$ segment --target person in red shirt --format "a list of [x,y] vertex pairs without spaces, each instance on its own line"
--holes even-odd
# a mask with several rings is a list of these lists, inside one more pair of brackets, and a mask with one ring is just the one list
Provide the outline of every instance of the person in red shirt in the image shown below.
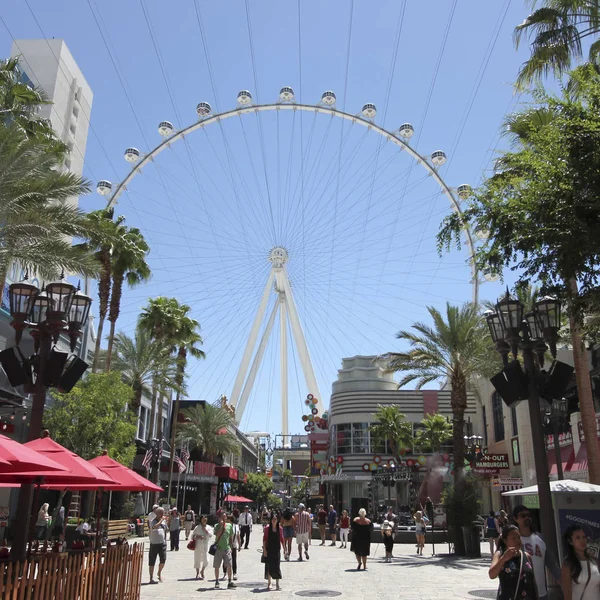
[[323,505],[319,505],[319,509],[317,515],[317,521],[321,539],[321,546],[325,544],[326,536],[327,518],[328,514],[325,510]]
[[349,532],[350,524],[350,519],[347,510],[343,510],[341,515],[339,524],[340,530],[339,529],[341,543],[340,547],[345,548],[347,547],[348,536]]

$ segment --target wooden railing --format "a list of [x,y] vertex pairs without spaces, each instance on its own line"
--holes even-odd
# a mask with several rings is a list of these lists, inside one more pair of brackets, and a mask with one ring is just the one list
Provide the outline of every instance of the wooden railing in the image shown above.
[[143,543],[109,547],[101,550],[77,553],[49,554],[34,556],[22,562],[8,562],[0,564],[0,599],[5,600],[139,600],[144,550]]

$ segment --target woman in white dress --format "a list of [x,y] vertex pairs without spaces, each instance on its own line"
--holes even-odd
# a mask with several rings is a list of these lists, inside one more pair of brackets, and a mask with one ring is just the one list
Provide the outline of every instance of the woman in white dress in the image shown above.
[[204,572],[209,563],[208,554],[208,550],[210,546],[213,535],[213,528],[207,524],[207,515],[202,515],[199,523],[193,531],[192,534],[192,538],[195,542],[194,555],[194,567],[196,570],[196,578],[204,579]]
[[597,600],[600,596],[600,566],[597,559],[593,556],[588,545],[588,538],[582,526],[577,524],[569,526],[563,535],[565,559],[562,570],[561,584],[564,600]]

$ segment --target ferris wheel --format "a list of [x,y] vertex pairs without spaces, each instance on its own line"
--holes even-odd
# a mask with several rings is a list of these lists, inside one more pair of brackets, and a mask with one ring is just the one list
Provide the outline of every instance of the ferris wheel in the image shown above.
[[[385,352],[393,341],[395,311],[404,319],[416,318],[426,305],[453,296],[435,291],[438,284],[456,291],[456,300],[478,302],[481,281],[496,279],[492,273],[479,274],[474,259],[478,236],[464,227],[465,252],[450,262],[431,253],[432,227],[440,223],[435,217],[449,209],[461,214],[461,203],[471,195],[470,185],[449,186],[439,172],[448,157],[441,149],[424,154],[410,145],[416,129],[408,122],[391,131],[376,123],[377,107],[367,102],[356,115],[338,108],[335,92],[326,90],[316,104],[298,102],[292,87],[282,87],[275,103],[255,104],[250,90],[239,91],[236,108],[216,113],[207,101],[196,105],[197,120],[178,130],[166,119],[157,125],[162,142],[146,153],[131,145],[123,156],[133,166],[121,182],[98,181],[97,192],[107,197],[109,208],[130,194],[131,208],[143,222],[148,215],[161,223],[156,235],[164,235],[166,251],[155,259],[172,276],[178,267],[169,251],[180,246],[179,262],[194,270],[187,276],[198,277],[196,287],[183,299],[196,307],[205,333],[208,356],[215,354],[214,363],[194,381],[207,397],[228,394],[239,424],[252,404],[271,414],[271,397],[264,402],[264,388],[281,397],[281,433],[288,434],[291,364],[295,364],[299,405],[308,393],[319,399],[332,381],[342,356]],[[138,185],[133,179],[154,165],[158,177]],[[167,167],[157,158],[167,149],[173,153],[180,152]],[[402,298],[389,291],[395,284],[407,293]],[[262,398],[251,400],[262,377]],[[193,132],[204,132],[196,147],[191,142]],[[153,203],[163,208],[163,214],[152,213]],[[437,200],[442,195],[447,201],[441,211]]]

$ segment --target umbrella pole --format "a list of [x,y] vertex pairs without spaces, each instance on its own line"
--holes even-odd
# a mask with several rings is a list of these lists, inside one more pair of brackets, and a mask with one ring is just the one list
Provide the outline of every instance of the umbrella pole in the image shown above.
[[182,511],[185,511],[185,497],[186,493],[187,475],[187,469],[186,469],[184,477],[184,485],[182,501]]
[[100,549],[102,546],[102,533],[100,530],[100,523],[102,507],[103,493],[103,488],[99,488],[97,496],[97,503],[96,526],[96,541],[95,545],[96,549]]
[[37,520],[36,508],[39,504],[40,486],[39,480],[35,485],[34,490],[33,500],[30,509],[30,513],[29,530],[27,536],[26,544],[29,548],[29,553],[31,550],[31,543],[35,538],[35,528]]
[[109,497],[108,512],[108,519],[106,520],[110,521],[110,517],[112,500],[112,489],[109,493]]
[[181,471],[180,470],[178,474],[177,487],[176,497],[175,508],[179,507],[178,506],[178,502],[180,486]]

